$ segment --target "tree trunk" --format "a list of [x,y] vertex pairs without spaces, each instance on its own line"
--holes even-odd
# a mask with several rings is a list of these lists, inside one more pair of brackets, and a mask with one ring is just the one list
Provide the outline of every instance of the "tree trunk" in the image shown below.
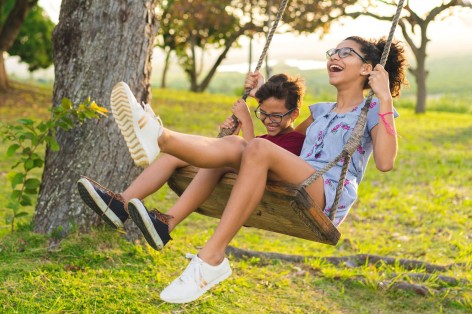
[[0,51],[0,91],[3,92],[7,91],[9,87],[8,78],[6,71],[5,64],[4,56],[4,52],[2,51]]
[[417,99],[415,111],[417,113],[426,113],[426,106],[427,90],[426,81],[428,73],[426,69],[425,64],[426,54],[421,55],[417,56],[417,66],[415,70],[415,79],[417,87]]
[[[112,87],[119,81],[126,81],[139,101],[148,101],[150,97],[151,56],[158,22],[154,16],[156,1],[130,1],[112,0],[108,1],[62,0],[59,22],[53,33],[53,40],[55,75],[53,106],[59,105],[63,96],[71,99],[73,103],[79,103],[89,96],[101,106],[110,108],[110,95]],[[59,233],[65,236],[73,227],[86,231],[92,226],[102,223],[97,215],[85,206],[77,192],[76,183],[81,175],[86,175],[100,182],[114,191],[122,191],[140,171],[133,164],[124,141],[111,114],[108,118],[91,121],[68,132],[59,132],[57,136],[61,149],[56,153],[47,148],[45,167],[42,179],[34,220],[34,231],[42,233]]]
[[167,49],[169,50],[165,51],[165,58],[164,67],[162,73],[161,84],[161,88],[164,89],[166,88],[167,76],[168,71],[170,63],[170,58],[172,51],[171,49]]
[[198,92],[198,82],[196,63],[196,48],[195,37],[191,34],[189,39],[190,43],[190,64],[186,66],[188,67],[186,72],[188,73],[190,81],[190,91],[194,92]]

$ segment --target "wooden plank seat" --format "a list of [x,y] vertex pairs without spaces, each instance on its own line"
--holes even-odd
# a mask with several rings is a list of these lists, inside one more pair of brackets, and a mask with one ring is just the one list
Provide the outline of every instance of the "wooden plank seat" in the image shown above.
[[[245,227],[252,227],[288,235],[304,239],[332,245],[336,245],[340,237],[340,233],[325,214],[320,210],[314,206],[311,199],[304,189],[299,190],[297,186],[292,185],[280,182],[269,181],[263,198],[253,213],[245,223]],[[221,180],[209,199],[197,209],[197,213],[216,218],[220,218],[227,202],[236,178],[237,174],[231,173],[227,173]],[[190,166],[176,170],[168,182],[168,184],[175,193],[180,196],[184,191],[196,174],[199,169],[195,167]]]

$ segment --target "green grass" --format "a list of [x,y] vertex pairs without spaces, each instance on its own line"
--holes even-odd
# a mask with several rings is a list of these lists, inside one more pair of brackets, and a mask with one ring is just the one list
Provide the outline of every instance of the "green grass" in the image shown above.
[[[461,313],[472,312],[472,161],[470,153],[472,146],[472,114],[456,112],[429,112],[423,115],[415,115],[412,109],[400,102],[399,111],[401,116],[396,122],[399,135],[400,150],[395,170],[381,174],[370,164],[360,190],[359,199],[347,219],[340,227],[342,238],[336,247],[329,246],[254,229],[243,228],[231,244],[237,248],[316,257],[299,264],[255,258],[237,259],[229,256],[234,274],[194,303],[183,305],[164,304],[159,298],[159,292],[182,271],[187,263],[184,257],[186,252],[195,253],[210,236],[218,221],[204,216],[192,215],[173,232],[173,241],[161,252],[154,251],[143,242],[130,243],[119,234],[102,227],[85,234],[76,232],[60,241],[51,236],[36,234],[31,231],[32,207],[27,209],[31,215],[19,220],[18,231],[11,233],[3,221],[5,210],[0,208],[0,313],[151,313]],[[161,115],[166,125],[179,131],[216,136],[218,123],[228,115],[234,96],[204,95],[155,89],[153,97],[153,106]],[[347,256],[355,254],[372,254],[417,260],[440,265],[463,264],[437,274],[467,280],[456,284],[445,284],[434,278],[424,282],[405,277],[406,273],[424,273],[425,269],[407,270],[398,265],[370,264],[355,268],[349,264],[334,266],[321,259],[330,256]],[[6,174],[14,160],[3,155],[7,145],[0,143],[0,204],[5,204],[9,189]],[[421,284],[431,291],[432,295],[422,296],[407,291],[382,288],[378,283],[395,280]],[[146,204],[164,211],[177,199],[171,190],[165,187],[148,199]],[[23,106],[0,107],[2,121],[12,121],[19,117],[33,114],[25,102]],[[39,94],[31,94],[29,101],[39,102],[35,112],[43,117],[47,115],[49,90],[39,90]],[[445,99],[441,107],[455,107]]]

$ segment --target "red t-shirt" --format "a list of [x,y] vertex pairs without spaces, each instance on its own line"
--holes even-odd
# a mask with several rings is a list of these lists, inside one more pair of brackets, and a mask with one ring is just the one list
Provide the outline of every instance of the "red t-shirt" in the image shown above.
[[257,137],[266,139],[283,148],[289,151],[298,156],[300,155],[304,140],[305,140],[305,135],[295,131],[283,134],[279,134],[275,136],[271,136],[267,134],[259,136]]

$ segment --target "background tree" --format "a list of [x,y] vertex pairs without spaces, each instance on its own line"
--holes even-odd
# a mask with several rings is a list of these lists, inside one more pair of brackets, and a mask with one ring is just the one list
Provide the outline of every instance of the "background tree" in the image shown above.
[[[241,24],[240,19],[235,13],[231,11],[227,1],[204,0],[187,1],[183,0],[162,1],[162,15],[161,19],[162,25],[159,42],[160,47],[166,49],[166,59],[174,51],[183,70],[190,82],[190,91],[201,92],[207,88],[217,68],[221,64],[230,48],[237,40],[252,24]],[[219,55],[212,65],[206,67],[206,52],[212,49],[219,50]],[[208,71],[200,81],[199,79],[208,67]]]
[[[270,12],[270,16],[275,17],[280,5],[280,1],[247,1],[195,0],[191,1],[177,0],[161,1],[161,25],[158,44],[165,51],[167,60],[174,51],[180,63],[190,82],[190,90],[197,92],[203,92],[208,86],[218,67],[225,58],[230,48],[236,45],[238,40],[241,36],[253,36],[258,34],[265,37],[268,30],[267,20]],[[356,2],[352,0],[346,1],[336,0],[326,1],[294,0],[289,2],[282,22],[279,26],[279,32],[293,31],[299,33],[317,31],[326,32],[333,21],[342,16],[347,6]],[[218,55],[209,67],[204,64],[209,60],[204,56],[208,50],[217,51]],[[206,74],[202,74],[207,70]]]
[[55,25],[40,6],[36,5],[30,11],[22,25],[18,34],[12,46],[8,51],[8,54],[12,56],[18,56],[20,60],[28,65],[28,70],[32,72],[41,68],[47,68],[53,63],[52,42],[52,32]]
[[8,87],[8,79],[5,67],[4,53],[9,50],[12,46],[29,11],[37,4],[37,0],[0,0],[0,77],[0,90],[5,91]]
[[[59,23],[53,33],[53,40],[55,75],[53,106],[60,105],[62,97],[67,97],[74,103],[79,103],[89,96],[100,105],[109,108],[109,100],[112,87],[119,81],[127,82],[139,101],[148,101],[150,96],[151,56],[157,29],[157,21],[155,17],[155,1],[140,0],[123,2],[118,0],[102,1],[74,0],[62,0]],[[84,230],[101,222],[99,217],[85,206],[78,196],[76,184],[81,175],[87,175],[103,183],[115,191],[121,191],[140,172],[133,164],[124,141],[111,114],[109,118],[89,122],[66,133],[59,131],[57,137],[61,150],[54,153],[49,147],[46,152],[45,165],[34,220],[34,231],[43,233],[58,232],[67,233],[74,225]]]
[[[409,5],[410,1],[406,1],[404,9],[404,13],[399,22],[400,27],[404,38],[414,55],[416,63],[416,67],[410,67],[409,70],[415,79],[417,88],[416,95],[416,113],[426,113],[427,86],[426,82],[428,74],[428,70],[426,69],[427,45],[430,40],[427,34],[427,29],[431,22],[440,18],[445,18],[453,13],[453,9],[459,7],[472,7],[470,1],[458,0],[448,0],[433,8],[422,16],[418,15]],[[381,20],[392,21],[394,13],[382,15],[375,13],[381,11],[381,7],[385,9],[385,5],[395,8],[397,5],[397,1],[390,1],[379,0],[375,1],[368,1],[364,3],[360,11],[347,14],[354,18],[364,15],[372,17]]]

